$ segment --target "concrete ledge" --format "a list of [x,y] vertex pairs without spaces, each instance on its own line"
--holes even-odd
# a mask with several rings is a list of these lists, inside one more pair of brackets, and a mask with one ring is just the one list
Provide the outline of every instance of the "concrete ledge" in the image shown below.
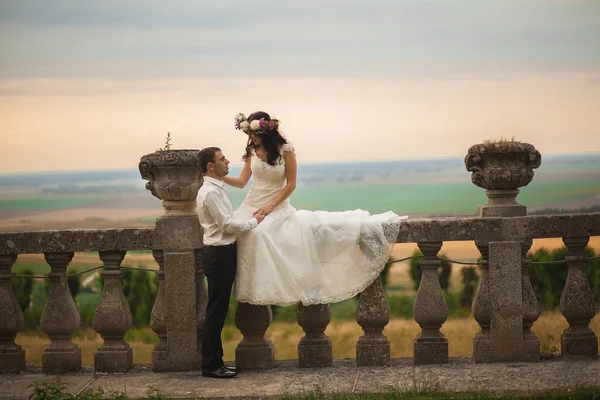
[[153,226],[136,228],[94,229],[54,230],[22,232],[12,232],[0,233],[0,254],[28,254],[50,252],[72,252],[95,251],[134,250],[144,250],[152,248],[152,241],[154,230]]
[[[439,391],[466,392],[487,391],[494,394],[509,392],[523,393],[553,390],[562,390],[600,386],[600,360],[587,360],[567,361],[559,360],[524,363],[507,363],[475,364],[468,358],[451,358],[449,364],[443,365],[412,366],[412,359],[394,359],[389,367],[355,367],[355,360],[336,360],[332,368],[296,368],[296,360],[277,361],[275,369],[242,372],[235,379],[221,380],[202,377],[200,372],[152,373],[150,365],[136,365],[132,371],[126,374],[93,374],[93,366],[84,366],[83,370],[77,373],[59,376],[69,393],[76,393],[82,390],[101,388],[107,392],[125,392],[130,398],[143,397],[151,386],[170,398],[195,397],[210,398],[258,398],[277,395],[306,393],[317,390],[323,393],[359,393],[399,391]],[[55,383],[58,376],[43,375],[39,367],[28,367],[27,372],[19,375],[0,375],[0,399],[26,399],[32,391],[31,384],[44,382]]]
[[[410,219],[402,223],[397,242],[402,243],[449,241],[469,241],[476,240],[485,243],[491,241],[517,241],[533,238],[573,237],[584,236],[600,236],[600,213],[543,215],[519,217],[494,217],[482,218],[478,217]],[[0,233],[0,254],[25,254],[49,252],[67,252],[152,249],[153,227],[142,227],[138,228],[102,229],[57,230],[22,232],[10,232]]]
[[524,239],[543,238],[591,236],[600,236],[600,213],[586,213],[580,214],[542,215],[518,217],[486,217],[415,219],[409,219],[403,222],[397,239],[397,243],[411,243],[427,241],[431,242],[446,241],[469,241],[476,240],[485,243],[492,241],[520,241]]

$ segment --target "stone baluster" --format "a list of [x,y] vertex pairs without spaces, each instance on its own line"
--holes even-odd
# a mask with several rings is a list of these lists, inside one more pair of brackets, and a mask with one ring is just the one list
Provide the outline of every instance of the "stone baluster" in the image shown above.
[[439,281],[437,270],[441,263],[437,255],[442,246],[442,242],[419,242],[418,246],[425,256],[419,262],[422,272],[420,284],[413,306],[413,314],[416,321],[420,326],[422,330],[414,340],[414,356],[413,360],[415,365],[448,363],[448,342],[446,337],[440,332],[440,328],[447,319],[448,311]]
[[359,338],[356,349],[356,358],[358,366],[379,366],[388,365],[390,361],[390,342],[382,333],[390,318],[390,314],[389,305],[384,290],[381,279],[378,277],[372,284],[360,294],[357,310],[357,321],[364,331],[364,335]]
[[596,310],[595,300],[585,272],[587,261],[584,250],[589,241],[589,237],[562,238],[569,251],[569,255],[565,257],[568,264],[568,276],[560,299],[561,311],[570,326],[562,332],[561,339],[562,355],[567,357],[582,356],[593,358],[598,358],[598,339],[594,332],[589,328],[590,321],[595,316]]
[[25,353],[20,346],[15,343],[16,336],[20,331],[24,331],[24,317],[22,311],[16,298],[12,284],[12,277],[11,268],[17,259],[18,255],[0,255],[0,373],[18,373],[25,370]]
[[270,306],[253,305],[245,303],[238,303],[235,315],[235,324],[242,334],[243,338],[238,345],[235,352],[236,366],[241,369],[264,369],[273,367],[274,363],[274,348],[272,342],[264,336],[272,320],[272,312]]
[[480,243],[476,242],[476,245],[481,254],[478,263],[480,267],[480,278],[477,290],[474,297],[472,307],[472,315],[479,325],[481,330],[476,334],[473,340],[473,361],[477,363],[490,361],[490,332],[491,310],[490,288],[489,275],[489,248],[487,243]]
[[80,325],[80,317],[68,287],[66,272],[67,267],[73,257],[73,252],[58,252],[56,253],[45,253],[45,258],[51,269],[48,275],[50,288],[50,293],[41,317],[41,330],[48,335],[51,341],[42,354],[42,372],[51,374],[73,372],[78,371],[81,367],[81,351],[72,339],[72,335]]
[[157,219],[152,248],[161,249],[164,267],[164,292],[160,306],[164,308],[163,314],[165,317],[167,341],[166,347],[160,347],[153,360],[153,369],[164,371],[188,371],[201,369],[201,362],[199,348],[197,315],[196,262],[195,251],[202,247],[202,232],[196,210],[196,198],[203,181],[199,166],[199,150],[163,150],[142,156],[139,167],[142,178],[148,180],[146,187],[156,197],[162,200],[164,215]]
[[197,321],[197,349],[200,359],[202,359],[202,350],[204,331],[205,318],[208,301],[208,297],[207,288],[205,282],[205,275],[202,264],[201,253],[202,249],[197,249],[195,253],[196,267],[196,299]]
[[121,281],[122,272],[120,268],[121,263],[125,256],[126,251],[100,251],[99,256],[105,267],[101,274],[105,280],[100,301],[93,318],[93,328],[100,334],[104,341],[94,354],[94,367],[97,372],[117,373],[129,371],[133,365],[133,358],[131,346],[124,340],[125,334],[132,325],[132,315],[121,286]]
[[523,359],[527,361],[535,361],[540,359],[540,342],[536,334],[531,331],[531,328],[539,316],[540,310],[529,276],[529,269],[532,262],[527,258],[527,254],[532,245],[532,240],[528,239],[523,242],[521,247],[522,267],[522,291],[523,298],[522,302],[523,306]]
[[331,312],[329,304],[305,306],[300,303],[297,310],[297,321],[304,331],[305,335],[300,341],[298,345],[298,367],[331,367],[333,361],[331,340],[324,333],[331,319]]
[[150,325],[151,329],[156,333],[159,339],[159,343],[155,345],[152,354],[152,368],[154,372],[162,371],[167,354],[167,328],[166,321],[165,298],[164,269],[164,259],[162,250],[153,250],[152,253],[155,260],[159,266],[159,269],[156,273],[158,277],[158,287],[156,297],[151,314]]

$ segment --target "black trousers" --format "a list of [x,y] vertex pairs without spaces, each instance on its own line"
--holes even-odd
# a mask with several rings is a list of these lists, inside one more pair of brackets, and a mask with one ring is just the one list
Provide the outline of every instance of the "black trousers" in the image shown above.
[[205,246],[202,251],[202,261],[204,270],[208,283],[208,303],[206,313],[204,328],[203,346],[202,350],[203,356],[202,364],[203,368],[215,368],[219,366],[223,363],[223,351],[221,338],[221,334],[228,309],[231,293],[236,271],[237,257],[236,243],[224,246]]

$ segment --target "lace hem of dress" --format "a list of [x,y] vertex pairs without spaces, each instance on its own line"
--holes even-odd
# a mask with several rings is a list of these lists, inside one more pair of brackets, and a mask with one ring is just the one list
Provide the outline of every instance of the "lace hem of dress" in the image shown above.
[[325,304],[332,304],[336,303],[352,298],[366,290],[366,289],[381,276],[379,275],[386,265],[384,264],[381,269],[378,273],[372,280],[368,280],[366,284],[363,285],[355,290],[342,295],[337,296],[333,298],[324,299],[320,300],[315,300],[301,301],[297,300],[286,302],[277,302],[263,301],[251,299],[247,299],[235,297],[236,301],[253,305],[263,305],[286,306],[290,306],[296,304],[301,303],[305,306]]

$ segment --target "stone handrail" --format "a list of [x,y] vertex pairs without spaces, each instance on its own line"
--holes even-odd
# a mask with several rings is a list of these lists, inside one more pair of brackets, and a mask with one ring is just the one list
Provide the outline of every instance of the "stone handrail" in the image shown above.
[[4,255],[15,254],[37,254],[49,252],[74,252],[128,250],[148,250],[153,248],[152,243],[154,230],[153,226],[136,228],[92,229],[53,230],[17,232],[0,232],[0,254]]

